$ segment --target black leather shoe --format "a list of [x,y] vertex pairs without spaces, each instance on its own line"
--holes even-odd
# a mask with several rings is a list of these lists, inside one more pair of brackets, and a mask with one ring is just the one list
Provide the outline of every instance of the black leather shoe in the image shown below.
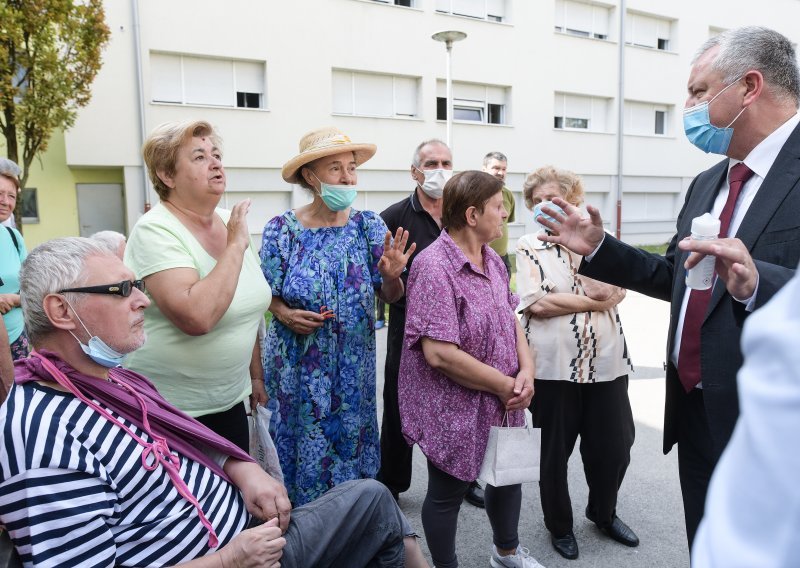
[[485,508],[484,497],[484,490],[477,481],[473,481],[470,485],[464,497],[466,501],[474,506],[481,508]]
[[614,540],[626,546],[635,547],[639,545],[639,539],[635,533],[618,517],[615,515],[610,525],[604,526],[598,525],[598,528],[605,534]]
[[551,542],[555,550],[563,557],[570,560],[579,558],[579,552],[577,542],[573,531],[571,531],[567,534],[561,537],[557,537],[551,533]]

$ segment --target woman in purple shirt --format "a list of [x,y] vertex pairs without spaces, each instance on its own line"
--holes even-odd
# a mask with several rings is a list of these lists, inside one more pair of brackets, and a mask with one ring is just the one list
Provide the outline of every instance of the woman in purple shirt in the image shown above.
[[[507,410],[511,426],[524,424],[524,409],[533,396],[534,363],[523,332],[513,312],[518,300],[509,290],[506,266],[488,244],[502,235],[503,220],[509,216],[503,205],[501,181],[484,172],[469,171],[454,175],[444,188],[441,236],[416,257],[408,281],[406,330],[399,376],[399,403],[403,432],[410,445],[418,444],[428,460],[428,490],[422,510],[422,522],[435,567],[458,567],[455,545],[458,511],[470,483],[478,477],[491,426],[500,424]],[[519,544],[518,527],[521,503],[521,485],[494,487],[486,486],[486,509],[493,531],[492,567],[541,567]]]

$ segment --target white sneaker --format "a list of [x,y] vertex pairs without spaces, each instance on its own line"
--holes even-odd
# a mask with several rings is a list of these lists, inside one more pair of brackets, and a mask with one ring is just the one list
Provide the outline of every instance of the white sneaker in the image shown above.
[[490,559],[490,563],[493,568],[543,568],[545,567],[529,554],[529,549],[519,546],[517,548],[516,554],[507,556],[503,556],[499,555],[497,548],[493,545]]

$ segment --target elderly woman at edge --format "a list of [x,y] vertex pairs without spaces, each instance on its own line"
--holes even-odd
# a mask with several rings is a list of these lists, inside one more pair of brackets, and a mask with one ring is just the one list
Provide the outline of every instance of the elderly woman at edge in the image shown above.
[[281,173],[286,182],[299,184],[312,195],[311,203],[271,219],[264,228],[261,254],[262,270],[274,292],[269,310],[274,314],[267,333],[264,367],[267,390],[278,408],[273,415],[275,440],[289,496],[295,505],[305,504],[341,482],[361,478],[375,478],[380,462],[376,408],[375,295],[387,302],[397,301],[405,291],[400,277],[415,246],[406,247],[409,233],[400,228],[392,235],[379,215],[351,207],[357,195],[357,168],[377,151],[374,144],[354,143],[337,128],[326,127],[308,133],[300,139],[299,153],[285,164]]
[[[28,354],[28,338],[24,329],[22,313],[20,307],[19,282],[18,273],[27,253],[22,235],[14,227],[0,226],[0,309],[8,335],[6,345],[10,345],[12,359],[25,358]],[[20,170],[16,162],[0,157],[0,222],[5,222],[12,216],[20,190],[19,180]]]
[[[524,411],[533,396],[534,362],[514,310],[518,300],[508,287],[507,272],[501,257],[487,245],[502,235],[503,223],[508,214],[503,205],[502,182],[488,173],[467,170],[452,177],[444,187],[441,236],[416,257],[408,281],[407,314],[404,345],[399,376],[399,403],[403,432],[409,444],[418,444],[427,459],[428,487],[422,510],[422,521],[434,565],[438,568],[458,567],[455,543],[458,514],[465,492],[479,474],[492,426],[500,426],[507,412],[510,426],[524,425]],[[536,568],[542,566],[519,544],[518,529],[522,495],[521,484],[499,487],[485,486],[485,509],[494,534],[490,562],[494,568]]]
[[155,129],[144,144],[143,153],[151,180],[161,202],[139,219],[132,231],[124,254],[125,262],[146,284],[148,294],[154,301],[145,312],[145,325],[150,341],[130,357],[127,366],[149,377],[172,404],[247,451],[249,440],[246,410],[243,401],[252,395],[252,403],[266,403],[257,330],[270,300],[270,290],[260,271],[256,255],[250,248],[250,238],[245,217],[250,205],[249,199],[237,204],[229,211],[217,207],[226,188],[220,138],[208,122],[166,123]]
[[[581,257],[558,245],[543,242],[533,233],[521,238],[517,246],[517,288],[521,298],[522,325],[538,363],[534,381],[537,394],[530,407],[534,426],[542,428],[540,492],[545,524],[551,534],[551,543],[559,554],[568,559],[578,558],[578,546],[573,530],[572,506],[568,488],[567,465],[578,436],[589,493],[585,515],[610,537],[627,546],[636,546],[639,541],[635,534],[616,514],[617,495],[630,460],[630,450],[634,441],[634,425],[627,389],[631,363],[617,309],[625,294],[624,290],[577,274]],[[543,203],[558,197],[577,207],[583,204],[584,191],[580,178],[571,172],[544,166],[528,176],[523,189],[526,206],[538,215]]]

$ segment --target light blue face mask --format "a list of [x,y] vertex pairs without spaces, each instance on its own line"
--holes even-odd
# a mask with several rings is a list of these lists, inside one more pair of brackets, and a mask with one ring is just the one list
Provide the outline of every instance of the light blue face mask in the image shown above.
[[542,207],[546,206],[561,215],[566,215],[566,213],[557,205],[549,201],[543,201],[534,206],[533,211],[534,221],[543,229],[547,230],[547,228],[538,221],[540,217],[552,222],[557,223],[557,220],[546,213],[547,212],[542,211]]
[[92,335],[84,324],[72,305],[67,300],[67,303],[75,314],[79,322],[86,332],[91,336],[89,340],[88,345],[81,342],[71,330],[70,333],[78,342],[82,349],[93,361],[102,366],[109,368],[117,367],[122,365],[127,355],[118,352],[112,348],[97,336]]
[[320,196],[327,207],[332,211],[341,211],[346,209],[351,206],[357,195],[357,189],[356,185],[334,185],[323,182],[311,171],[312,175],[320,182],[321,191]]
[[731,126],[748,107],[743,108],[730,123],[727,127],[719,128],[710,123],[709,104],[739,80],[739,78],[725,87],[711,99],[688,108],[684,110],[684,130],[689,141],[704,152],[726,155],[734,130]]

